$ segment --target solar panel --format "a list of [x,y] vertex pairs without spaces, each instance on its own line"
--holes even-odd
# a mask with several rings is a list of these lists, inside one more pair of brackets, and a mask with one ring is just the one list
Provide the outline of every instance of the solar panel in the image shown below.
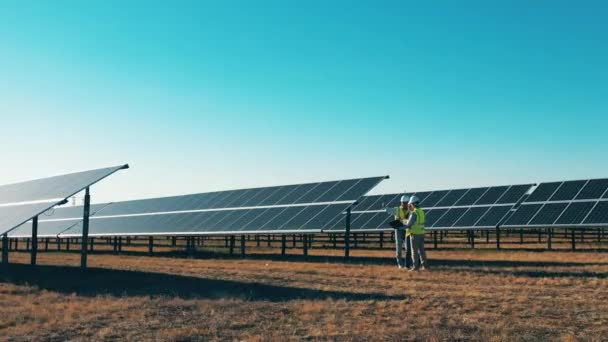
[[548,201],[557,201],[570,200],[574,199],[576,195],[580,192],[582,188],[587,182],[586,180],[581,180],[577,181],[568,181],[563,183],[559,188],[552,196]]
[[591,211],[584,221],[584,224],[608,224],[608,201],[599,201]]
[[507,226],[511,226],[526,225],[537,213],[543,206],[543,204],[522,204],[517,210],[507,221],[505,224]]
[[509,212],[512,206],[492,206],[481,218],[475,225],[475,227],[494,227],[498,225],[506,216]]
[[607,191],[608,187],[608,179],[595,179],[591,180],[587,183],[576,197],[577,200],[590,199],[597,199],[601,198],[603,194]]
[[472,205],[479,200],[479,199],[489,188],[485,187],[483,188],[473,188],[468,191],[462,198],[455,203],[455,206],[465,206]]
[[492,187],[486,192],[484,194],[477,202],[474,203],[477,205],[487,205],[496,203],[501,196],[507,191],[509,187],[507,186],[495,186],[497,187]]
[[465,214],[461,217],[458,220],[453,226],[456,227],[464,227],[469,228],[474,226],[475,224],[491,207],[487,206],[485,207],[473,207],[469,208]]
[[[2,186],[0,188],[0,201],[3,204],[0,225],[0,234],[4,234],[10,231],[59,204],[68,198],[112,174],[117,171],[123,169],[128,168],[128,164],[120,166],[98,169],[18,183]],[[23,202],[44,201],[51,200],[48,202],[40,203],[22,204]]]
[[[244,232],[248,233],[276,231],[297,231],[309,229],[320,231],[332,225],[344,225],[342,213],[356,200],[386,177],[372,177],[368,178],[306,184],[288,185],[277,187],[248,189],[129,201],[96,205],[91,211],[96,213],[91,217],[90,236],[106,236],[114,234],[127,235],[137,235],[160,234],[163,230],[167,235],[226,233]],[[71,217],[73,220],[63,221],[63,231],[70,226],[74,226],[61,235],[70,236],[78,235],[82,229],[80,221],[82,208],[58,209],[39,222],[39,232],[44,233],[49,226],[49,234],[57,234],[58,226],[62,225],[52,221]],[[32,227],[26,226],[19,231],[24,235]],[[249,198],[257,198],[257,201],[249,202]],[[242,206],[247,203],[258,205]]]
[[426,208],[435,207],[438,202],[445,196],[448,194],[449,190],[444,190],[440,191],[435,191],[428,195],[425,199],[420,202],[420,206]]
[[438,207],[447,207],[452,206],[470,189],[459,189],[455,190],[452,190],[442,199],[434,206]]
[[568,205],[568,203],[548,203],[543,206],[531,220],[528,224],[531,225],[549,225],[553,224],[566,208]]
[[457,220],[469,209],[465,207],[460,207],[458,208],[454,208],[450,209],[439,219],[430,227],[437,228],[447,228],[452,227]]
[[428,227],[433,227],[438,220],[450,210],[448,209],[432,209],[428,210],[425,210],[425,220],[426,218],[425,226]]
[[569,204],[560,217],[559,217],[554,224],[559,225],[565,225],[580,224],[583,220],[589,213],[594,206],[596,202],[574,202]]
[[553,182],[549,183],[541,183],[530,195],[526,200],[526,202],[543,202],[548,200],[552,196],[562,183],[563,182]]
[[496,203],[499,204],[506,204],[515,203],[519,202],[530,189],[533,184],[526,184],[522,185],[514,185],[509,188],[502,197],[500,197]]

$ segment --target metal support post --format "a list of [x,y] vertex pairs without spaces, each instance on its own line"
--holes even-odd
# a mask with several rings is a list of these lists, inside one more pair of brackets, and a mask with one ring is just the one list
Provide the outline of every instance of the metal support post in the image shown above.
[[3,265],[7,265],[9,261],[8,256],[9,258],[9,241],[7,233],[6,232],[3,236],[2,234],[2,263]]
[[38,216],[35,216],[32,220],[32,227],[31,248],[31,265],[36,265],[37,254],[38,244],[37,233],[38,235]]
[[284,233],[281,238],[281,255],[284,256],[286,255],[286,236]]
[[351,208],[349,207],[346,212],[345,225],[345,235],[344,239],[345,247],[345,258],[349,258],[350,256],[350,239],[351,219]]
[[246,244],[245,235],[241,235],[240,243],[242,244],[240,245],[241,251],[241,255],[245,255],[246,253]]
[[154,241],[154,240],[153,236],[150,236],[148,240],[148,253],[151,257],[153,255]]
[[81,269],[86,269],[87,265],[87,246],[89,230],[90,203],[90,192],[88,186],[85,191],[84,205],[84,209],[82,227],[81,255]]
[[500,249],[500,229],[498,225],[496,227],[496,248],[499,249]]

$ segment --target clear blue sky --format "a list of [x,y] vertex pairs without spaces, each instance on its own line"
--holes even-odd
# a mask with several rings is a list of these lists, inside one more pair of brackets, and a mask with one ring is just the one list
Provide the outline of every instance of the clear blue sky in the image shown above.
[[128,162],[132,168],[94,188],[95,201],[113,200],[255,186],[389,174],[393,177],[374,192],[393,192],[608,176],[608,1],[190,1],[0,1],[0,152],[2,156],[0,183]]

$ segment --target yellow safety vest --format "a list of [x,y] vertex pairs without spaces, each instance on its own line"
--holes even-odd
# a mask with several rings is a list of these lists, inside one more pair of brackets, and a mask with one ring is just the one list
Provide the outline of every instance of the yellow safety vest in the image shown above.
[[415,208],[415,212],[417,216],[416,222],[414,223],[410,229],[411,230],[411,234],[416,235],[423,235],[425,232],[425,214],[423,210],[419,208]]
[[[396,209],[396,213],[399,215],[395,215],[395,219],[397,219],[403,222],[403,221],[408,219],[410,213],[409,209],[404,209],[400,207],[397,207]],[[410,236],[411,234],[411,232],[409,228],[407,229],[406,230],[406,236]]]

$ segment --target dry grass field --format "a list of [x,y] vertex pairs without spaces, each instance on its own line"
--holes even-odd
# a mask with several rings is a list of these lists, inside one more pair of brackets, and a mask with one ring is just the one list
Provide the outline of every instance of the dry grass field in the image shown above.
[[62,252],[40,253],[38,267],[27,266],[29,255],[23,252],[11,253],[11,266],[0,271],[0,341],[46,341],[149,340],[160,341],[219,340],[450,340],[517,341],[542,340],[563,341],[582,340],[599,341],[608,339],[608,253],[468,250],[429,250],[433,270],[416,273],[398,270],[394,265],[391,250],[353,250],[351,263],[344,263],[339,250],[311,249],[307,260],[297,254],[282,259],[275,249],[256,248],[247,258],[200,254],[195,258],[186,258],[168,253],[150,257],[141,252],[124,255],[101,253],[89,255],[90,270],[82,273],[78,268],[79,254]]

